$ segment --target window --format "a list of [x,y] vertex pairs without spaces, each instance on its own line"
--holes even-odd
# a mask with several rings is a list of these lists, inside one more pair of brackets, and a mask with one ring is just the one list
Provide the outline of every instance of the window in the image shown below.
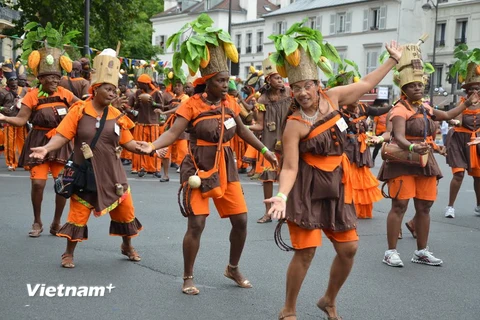
[[[338,67],[339,67],[338,63],[334,63],[332,64],[333,74],[336,75],[338,74]],[[338,51],[338,53],[342,61],[346,58],[346,52],[344,51]],[[348,69],[351,70],[351,68]]]
[[263,42],[264,44],[263,35],[263,31],[259,31],[258,33],[257,31],[257,52],[262,52],[263,50]]
[[381,8],[365,9],[363,17],[364,17],[363,22],[363,31],[385,29],[386,27],[386,7],[379,7]]
[[434,89],[442,87],[442,82],[443,66],[435,66],[435,72],[432,74]]
[[457,20],[456,26],[455,46],[459,45],[460,44],[465,44],[466,42],[466,34],[467,22],[469,22],[465,19],[461,19],[463,20]]
[[322,16],[317,16],[316,19],[316,26],[317,30],[321,32],[322,28],[322,24],[323,20],[322,21]]
[[248,66],[244,68],[245,72],[244,80],[245,79],[247,79],[249,75],[250,69],[249,71],[249,66]]
[[368,74],[373,71],[378,67],[378,63],[379,51],[375,50],[370,50],[366,52],[366,70],[365,74]]
[[316,23],[317,23],[316,17],[310,17],[308,20],[308,26],[312,29],[316,29],[317,27]]
[[246,53],[252,53],[252,33],[246,33]]
[[352,13],[350,12],[344,13],[346,12],[342,13],[339,13],[335,15],[331,15],[330,18],[330,34],[338,34],[347,33],[351,32],[351,27]]
[[258,65],[254,67],[256,68],[255,69],[260,71],[261,69],[262,71],[262,65]]
[[445,46],[445,36],[446,26],[446,22],[442,22],[437,24],[436,37],[436,46],[441,47]]
[[287,29],[287,25],[286,21],[281,21],[274,23],[273,28],[273,33],[276,34],[285,34],[285,33]]
[[164,35],[157,35],[155,38],[155,45],[158,45],[165,53],[166,47],[165,48],[166,43],[166,36]]
[[237,48],[238,53],[241,54],[241,45],[242,35],[240,34],[236,34],[235,37],[235,44]]

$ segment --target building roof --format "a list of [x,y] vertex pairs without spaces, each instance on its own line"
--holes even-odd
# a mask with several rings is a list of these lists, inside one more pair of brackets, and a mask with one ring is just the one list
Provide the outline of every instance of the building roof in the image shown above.
[[299,0],[287,6],[273,12],[263,15],[264,17],[268,17],[273,16],[298,12],[317,9],[324,8],[333,7],[351,4],[355,3],[368,2],[373,0]]
[[[224,0],[219,3],[212,8],[206,11],[205,8],[205,4],[206,0],[197,3],[189,7],[179,11],[177,7],[173,7],[166,11],[154,15],[151,19],[159,18],[169,16],[184,14],[199,14],[204,12],[219,11],[228,11],[229,7],[229,0]],[[240,6],[240,0],[232,0],[232,12],[245,12]]]

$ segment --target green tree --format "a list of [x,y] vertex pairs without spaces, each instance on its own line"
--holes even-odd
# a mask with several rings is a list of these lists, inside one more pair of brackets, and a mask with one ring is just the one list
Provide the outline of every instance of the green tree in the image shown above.
[[[161,51],[160,47],[151,44],[153,30],[149,20],[151,16],[163,10],[163,0],[91,0],[90,19],[90,47],[100,50],[109,47],[115,49],[119,40],[121,44],[120,56],[149,60]],[[20,20],[16,22],[16,26],[12,34],[22,35],[24,25],[29,22],[36,21],[45,26],[47,22],[51,22],[54,28],[58,28],[63,22],[65,30],[80,30],[81,34],[74,41],[79,47],[83,47],[84,32],[84,1],[72,0],[64,0],[60,2],[56,0],[19,0],[15,9],[22,9],[23,13]]]

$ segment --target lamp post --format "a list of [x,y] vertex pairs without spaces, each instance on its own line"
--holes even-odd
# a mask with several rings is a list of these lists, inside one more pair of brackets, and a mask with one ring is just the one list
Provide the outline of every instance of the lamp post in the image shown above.
[[84,56],[88,56],[90,54],[89,43],[89,34],[90,14],[90,0],[85,0],[84,9],[84,20],[85,18],[84,25]]
[[[435,65],[437,42],[437,34],[438,12],[438,0],[436,4],[431,0],[427,0],[427,1],[422,7],[423,11],[428,11],[432,9],[432,5],[435,10],[435,19],[434,30],[433,47],[432,62],[432,66],[436,69]],[[433,108],[434,107],[433,98],[434,86],[433,79],[430,79],[429,95],[430,99],[430,104]]]

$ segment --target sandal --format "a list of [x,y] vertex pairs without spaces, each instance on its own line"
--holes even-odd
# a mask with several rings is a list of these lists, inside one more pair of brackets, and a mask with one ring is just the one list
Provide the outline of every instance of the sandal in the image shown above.
[[[182,288],[182,292],[185,294],[190,295],[198,295],[200,291],[194,286],[189,286],[191,287]],[[184,281],[189,279],[193,280],[194,278],[193,274],[192,276],[184,276],[183,279]]]
[[50,234],[56,236],[59,231],[60,230],[62,226],[59,224],[53,224],[53,222],[50,226]]
[[163,182],[169,182],[169,178],[160,178],[160,180],[158,181]]
[[73,254],[69,254],[66,253],[62,254],[62,258],[61,263],[62,267],[67,268],[74,268],[75,266],[75,264],[73,262]]
[[328,305],[320,302],[323,300],[321,298],[317,303],[317,307],[324,312],[327,316],[326,320],[342,320],[342,318],[337,316],[338,317],[330,317],[328,312],[326,308],[329,307],[329,308],[336,307],[332,305]]
[[134,261],[136,262],[141,261],[141,258],[134,248],[132,246],[128,247],[127,247],[122,244],[121,247],[121,253],[126,256],[127,256],[130,261]]
[[282,320],[290,317],[295,317],[296,319],[296,313],[284,314],[282,310],[282,313],[281,311],[278,317],[278,320]]
[[29,231],[29,236],[32,237],[39,237],[40,235],[43,231],[43,227],[39,223],[35,223],[32,225],[32,229],[33,230]]
[[407,228],[411,233],[413,237],[414,238],[416,239],[417,237],[414,227],[411,225],[409,221],[405,223],[405,224]]
[[269,217],[271,216],[265,215],[263,216],[259,219],[258,218],[257,223],[262,223],[260,224],[272,222],[272,219]]
[[234,277],[231,273],[229,269],[234,269],[234,270],[238,268],[238,264],[237,266],[233,266],[229,264],[226,269],[224,275],[226,277],[234,281],[239,287],[244,288],[251,288],[253,287],[250,282],[250,281],[244,278],[243,280],[239,280]]
[[403,234],[401,228],[398,236],[398,239],[403,239]]

